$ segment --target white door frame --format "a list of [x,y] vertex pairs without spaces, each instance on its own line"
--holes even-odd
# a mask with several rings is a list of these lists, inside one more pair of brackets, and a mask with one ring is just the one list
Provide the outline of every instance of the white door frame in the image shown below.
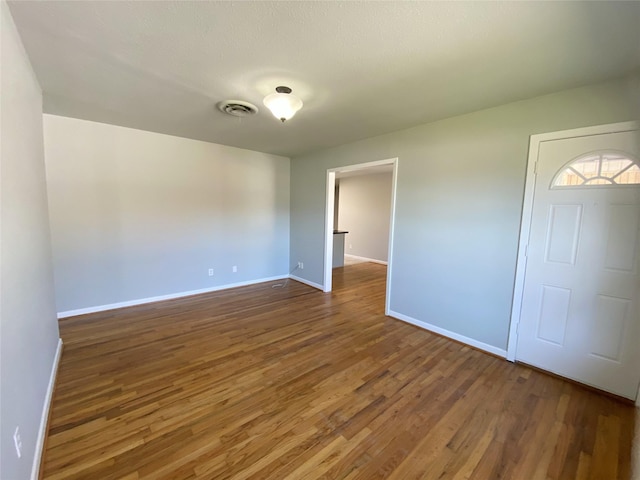
[[370,162],[334,168],[327,170],[326,187],[325,235],[324,274],[323,292],[330,292],[332,289],[332,271],[334,217],[335,195],[335,185],[336,173],[348,172],[366,169],[372,167],[387,165],[393,165],[392,182],[391,211],[389,222],[389,233],[388,258],[385,303],[385,315],[389,315],[390,305],[391,280],[395,215],[398,157],[389,159]]
[[530,140],[527,170],[519,242],[512,308],[507,351],[507,360],[514,362],[516,358],[517,340],[517,333],[520,320],[526,270],[527,250],[529,240],[536,180],[536,170],[540,147],[542,143],[547,141],[630,131],[640,129],[640,122],[629,121],[618,123],[594,126],[541,134],[531,135]]

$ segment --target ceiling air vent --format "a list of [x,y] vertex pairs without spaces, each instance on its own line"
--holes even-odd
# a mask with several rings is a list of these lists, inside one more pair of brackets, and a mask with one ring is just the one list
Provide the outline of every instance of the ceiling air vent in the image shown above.
[[259,112],[256,106],[250,103],[242,101],[236,100],[226,100],[217,104],[219,110],[227,114],[238,117],[244,117],[254,115]]

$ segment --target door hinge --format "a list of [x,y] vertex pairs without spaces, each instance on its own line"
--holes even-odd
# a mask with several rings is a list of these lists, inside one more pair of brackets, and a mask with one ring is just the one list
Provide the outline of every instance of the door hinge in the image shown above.
[[528,257],[528,245],[527,243],[524,247],[524,257]]
[[538,162],[537,160],[534,164],[533,174],[536,175],[537,175],[538,171],[537,173],[538,167]]

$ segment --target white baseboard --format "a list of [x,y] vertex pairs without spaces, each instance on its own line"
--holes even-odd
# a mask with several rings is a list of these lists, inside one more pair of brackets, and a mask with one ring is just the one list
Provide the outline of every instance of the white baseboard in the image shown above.
[[39,477],[39,472],[42,459],[44,445],[47,433],[48,421],[51,404],[55,387],[55,383],[63,347],[62,339],[59,339],[51,370],[48,388],[45,396],[38,435],[35,448],[31,474],[31,480],[37,480]]
[[97,306],[59,312],[57,315],[58,319],[74,316],[87,314],[150,303],[195,295],[239,287],[288,278],[288,275],[277,276],[228,284],[201,289],[139,299]]
[[357,260],[385,265],[388,265],[388,262],[370,258],[366,257],[358,256],[349,254],[345,254],[345,257],[348,257]]
[[289,275],[290,280],[291,279],[310,286],[320,290],[324,291],[324,287],[323,286],[319,284],[294,275]]
[[632,458],[631,462],[632,480],[640,480],[640,409],[638,406],[636,409],[635,427],[635,431],[632,450]]
[[506,359],[507,351],[496,347],[476,340],[436,326],[423,321],[418,320],[403,314],[389,310],[388,316],[392,317],[406,322],[438,334],[487,352]]

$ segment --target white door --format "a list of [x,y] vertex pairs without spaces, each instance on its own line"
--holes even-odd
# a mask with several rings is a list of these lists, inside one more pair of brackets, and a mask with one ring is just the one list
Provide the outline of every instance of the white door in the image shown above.
[[636,399],[640,380],[640,313],[639,309],[640,283],[638,249],[640,222],[640,174],[637,130],[543,141],[539,144],[531,216],[516,353],[517,360],[627,398]]

